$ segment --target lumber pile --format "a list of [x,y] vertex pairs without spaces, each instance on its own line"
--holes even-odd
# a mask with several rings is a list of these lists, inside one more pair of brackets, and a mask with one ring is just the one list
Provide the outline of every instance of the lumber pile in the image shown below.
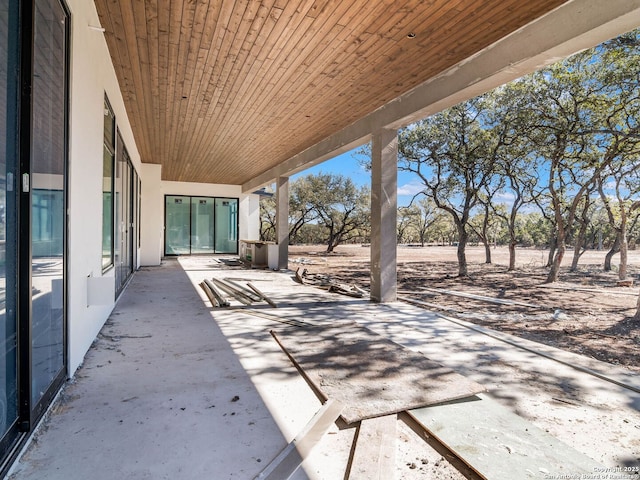
[[313,285],[331,292],[349,296],[356,298],[362,298],[369,293],[356,285],[342,283],[336,281],[327,275],[321,274],[315,274],[309,273],[307,269],[298,268],[295,273],[295,278],[297,282],[306,285]]
[[272,307],[277,308],[277,304],[273,301],[250,282],[246,282],[246,286],[235,280],[213,278],[210,280],[206,279],[199,284],[213,307],[231,307],[230,300],[235,300],[243,305],[248,306],[256,302],[264,301]]

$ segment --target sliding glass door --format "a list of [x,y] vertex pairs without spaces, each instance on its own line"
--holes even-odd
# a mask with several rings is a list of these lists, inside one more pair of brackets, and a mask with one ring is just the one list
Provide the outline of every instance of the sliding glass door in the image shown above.
[[136,241],[138,224],[136,215],[137,201],[137,175],[133,166],[121,135],[118,131],[117,138],[117,151],[115,161],[115,203],[114,208],[115,216],[114,227],[115,231],[114,240],[114,262],[115,268],[116,294],[120,293],[136,267],[134,263],[136,257],[137,245]]
[[17,437],[18,409],[18,381],[17,334],[18,330],[17,305],[17,212],[16,203],[17,151],[17,95],[18,87],[16,74],[18,67],[17,30],[14,26],[17,22],[18,0],[0,0],[0,453],[6,451],[9,444]]
[[67,14],[58,0],[42,0],[35,3],[32,103],[31,179],[31,374],[30,388],[33,419],[39,417],[47,407],[47,397],[51,397],[58,381],[64,377],[65,361],[64,343],[65,337],[64,306],[65,300],[66,166],[66,31]]
[[50,404],[66,376],[66,324],[65,320],[67,203],[67,135],[68,13],[62,0],[0,0],[0,476],[4,475],[4,461],[26,432],[30,432]]
[[191,196],[182,196],[166,195],[165,200],[165,255],[209,254],[216,253],[238,253],[238,199]]

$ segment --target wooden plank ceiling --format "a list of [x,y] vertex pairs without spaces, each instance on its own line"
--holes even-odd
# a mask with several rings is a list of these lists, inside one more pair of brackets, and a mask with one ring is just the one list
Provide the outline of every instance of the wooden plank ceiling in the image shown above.
[[566,1],[563,0],[276,0],[95,0],[143,162],[163,164],[163,180],[242,184],[369,113]]

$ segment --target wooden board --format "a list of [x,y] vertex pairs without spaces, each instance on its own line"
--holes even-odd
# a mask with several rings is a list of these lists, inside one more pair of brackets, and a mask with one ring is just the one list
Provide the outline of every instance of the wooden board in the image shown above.
[[291,477],[299,467],[309,453],[315,446],[330,427],[339,417],[343,407],[338,401],[328,400],[314,416],[301,432],[292,440],[274,460],[270,462],[260,474],[254,480],[285,480]]
[[411,410],[407,413],[422,426],[428,434],[434,437],[452,451],[482,477],[493,480],[568,478],[589,478],[587,474],[593,475],[601,465],[510,411],[485,395],[478,395],[470,399]]
[[348,480],[391,480],[395,477],[396,467],[395,463],[396,453],[396,437],[397,415],[390,415],[371,419],[363,420],[359,427]]
[[485,390],[482,386],[430,360],[423,356],[389,340],[368,329],[351,323],[330,327],[283,328],[271,333],[312,387],[324,398],[336,399],[345,405],[342,417],[348,424],[370,418],[388,415],[410,409],[470,396]]

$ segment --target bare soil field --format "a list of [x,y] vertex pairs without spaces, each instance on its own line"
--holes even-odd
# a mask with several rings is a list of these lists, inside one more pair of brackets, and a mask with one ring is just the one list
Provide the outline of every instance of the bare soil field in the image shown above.
[[[492,264],[485,264],[484,247],[468,247],[469,278],[457,277],[456,247],[429,246],[419,247],[398,246],[398,292],[400,297],[408,297],[423,302],[426,307],[483,326],[570,351],[640,372],[640,322],[634,319],[640,281],[640,250],[629,251],[628,278],[634,280],[634,287],[616,287],[617,272],[603,272],[604,251],[587,251],[581,258],[577,272],[569,272],[572,251],[566,253],[559,281],[553,284],[544,284],[548,270],[545,266],[548,251],[533,249],[518,249],[516,259],[518,268],[513,272],[507,272],[508,252],[506,246],[492,249]],[[331,254],[326,253],[326,247],[321,245],[290,245],[290,268],[304,267],[310,273],[325,274],[337,281],[370,288],[370,249],[365,245],[341,245]]]

